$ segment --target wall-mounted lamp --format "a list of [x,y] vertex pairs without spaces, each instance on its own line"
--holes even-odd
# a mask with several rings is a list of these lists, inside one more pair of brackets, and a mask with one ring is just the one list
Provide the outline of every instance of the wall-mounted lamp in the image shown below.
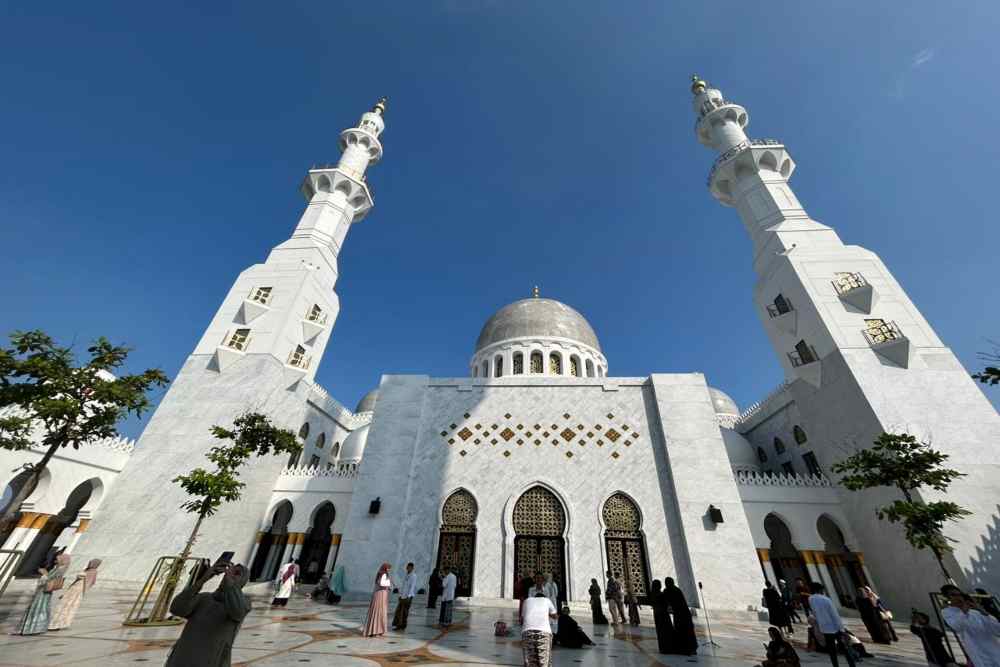
[[709,517],[714,524],[720,524],[724,522],[723,515],[720,509],[717,508],[713,505],[709,505],[708,512]]
[[377,497],[375,500],[371,501],[369,508],[369,514],[374,515],[378,514],[380,510],[381,504],[380,497]]

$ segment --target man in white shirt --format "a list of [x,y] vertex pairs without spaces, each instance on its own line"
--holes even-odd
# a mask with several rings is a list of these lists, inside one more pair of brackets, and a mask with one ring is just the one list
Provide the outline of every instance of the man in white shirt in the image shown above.
[[444,566],[442,569],[443,574],[442,583],[443,588],[441,596],[441,608],[439,618],[439,622],[441,626],[446,627],[450,626],[452,622],[452,614],[457,584],[457,578],[449,566]]
[[948,605],[942,608],[941,614],[945,622],[957,635],[967,656],[976,667],[993,667],[1000,666],[1000,622],[982,610],[971,598],[967,596],[956,586],[950,584],[942,587],[941,592],[948,600]]
[[831,599],[823,594],[824,586],[817,582],[813,582],[809,585],[812,593],[809,597],[809,606],[816,622],[816,630],[824,635],[826,648],[830,657],[833,667],[839,667],[838,656],[838,649],[843,648],[849,667],[855,667],[855,662],[843,639],[844,624]]
[[417,590],[417,579],[414,573],[414,564],[411,562],[406,564],[406,576],[399,590],[399,597],[393,621],[393,628],[399,630],[404,630],[407,626],[408,616],[412,602]]
[[552,633],[550,622],[557,617],[557,610],[550,600],[543,593],[539,592],[533,597],[525,599],[523,609],[522,634],[522,646],[523,660],[525,667],[551,667]]

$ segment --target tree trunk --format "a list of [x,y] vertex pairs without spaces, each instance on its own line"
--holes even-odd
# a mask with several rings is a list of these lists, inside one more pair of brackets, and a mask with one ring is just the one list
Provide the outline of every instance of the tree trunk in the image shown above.
[[946,568],[943,562],[943,555],[938,548],[931,548],[932,551],[945,578],[947,583],[954,585],[955,582]]
[[[162,621],[167,618],[169,607],[183,572],[186,560],[190,554],[205,516],[205,509],[199,515],[193,530],[179,557],[173,562],[164,582],[163,588],[159,593],[149,618],[150,622]],[[201,575],[200,569],[197,575]]]
[[41,474],[54,454],[64,443],[57,442],[51,445],[43,456],[40,462],[32,466],[32,473],[16,494],[5,510],[3,515],[0,519],[0,534],[8,532],[21,505],[33,491]]

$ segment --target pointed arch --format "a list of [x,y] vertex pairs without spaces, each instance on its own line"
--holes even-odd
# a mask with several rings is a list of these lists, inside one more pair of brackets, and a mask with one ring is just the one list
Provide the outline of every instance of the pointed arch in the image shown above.
[[445,567],[449,567],[455,574],[458,581],[456,591],[457,596],[470,597],[473,593],[476,548],[476,523],[478,516],[478,503],[472,494],[464,488],[459,488],[450,494],[442,505],[440,519],[440,529],[436,562],[439,573]]

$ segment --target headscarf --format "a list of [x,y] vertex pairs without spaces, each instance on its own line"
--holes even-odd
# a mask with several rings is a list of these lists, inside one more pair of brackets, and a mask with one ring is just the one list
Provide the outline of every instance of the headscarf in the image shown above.
[[[228,572],[224,575],[217,588],[212,594],[213,600],[226,604],[227,614],[238,623],[242,623],[243,618],[251,611],[251,603],[241,589],[249,582],[250,574],[249,569],[241,564],[235,564],[230,567],[229,573],[239,567],[239,575],[231,577]],[[231,581],[231,587],[227,587],[227,580]]]
[[342,596],[346,592],[345,577],[345,571],[344,566],[339,566],[334,572],[331,584],[331,589],[334,594]]
[[281,576],[281,583],[284,584],[288,579],[296,574],[296,564],[293,562],[288,562],[285,566]]
[[55,567],[49,575],[51,577],[58,577],[65,576],[65,574],[68,569],[71,562],[71,558],[70,554],[64,552],[56,555],[56,560]]
[[390,567],[390,564],[387,562],[383,562],[379,568],[375,578],[375,586],[379,588],[380,584],[382,575],[386,574]]
[[868,586],[863,586],[862,589],[863,595],[867,598],[875,605],[878,601],[878,597],[876,593]]
[[87,589],[93,587],[96,582],[97,570],[101,563],[101,559],[91,559],[88,563],[83,573],[85,581],[85,585]]

